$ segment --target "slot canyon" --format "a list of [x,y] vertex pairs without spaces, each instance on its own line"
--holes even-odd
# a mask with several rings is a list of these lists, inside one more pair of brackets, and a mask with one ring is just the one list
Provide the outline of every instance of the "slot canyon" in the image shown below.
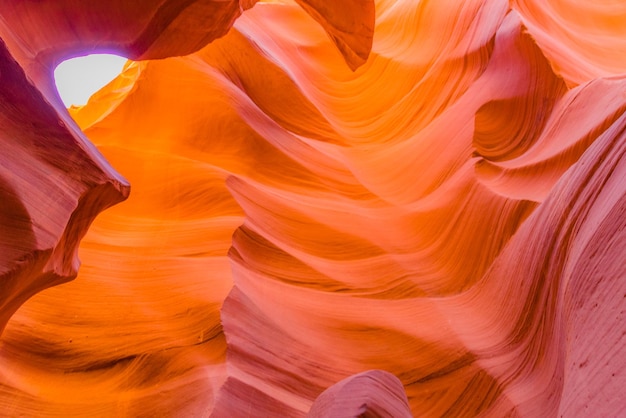
[[[569,0],[0,0],[0,416],[15,417],[505,417],[621,417],[626,411],[626,2]],[[82,105],[65,108],[52,75],[59,63],[81,55],[109,52],[129,58],[120,74]]]

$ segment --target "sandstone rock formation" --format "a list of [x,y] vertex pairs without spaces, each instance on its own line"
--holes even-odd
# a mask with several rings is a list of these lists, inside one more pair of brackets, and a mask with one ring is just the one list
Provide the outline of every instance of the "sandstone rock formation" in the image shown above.
[[[226,417],[444,416],[535,417],[621,416],[626,408],[624,362],[626,279],[626,63],[623,56],[626,9],[618,2],[469,0],[465,1],[359,0],[332,2],[313,0],[238,1],[188,0],[80,2],[76,0],[0,1],[0,129],[4,153],[0,155],[0,383],[0,416],[203,416]],[[115,51],[131,58],[121,75],[79,108],[64,109],[51,80],[54,66],[67,57],[97,51]]]
[[335,384],[320,394],[309,411],[308,417],[355,417],[376,417],[387,416],[400,418],[405,417],[412,417],[404,391],[403,386],[399,379],[390,373],[379,370],[373,370],[351,376]]

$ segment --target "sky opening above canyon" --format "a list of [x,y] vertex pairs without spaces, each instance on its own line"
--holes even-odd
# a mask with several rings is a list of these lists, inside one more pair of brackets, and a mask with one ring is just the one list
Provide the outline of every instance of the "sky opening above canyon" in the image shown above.
[[69,59],[64,61],[55,68],[54,77],[58,92],[66,108],[72,105],[79,106],[85,105],[92,95],[111,81],[120,73],[127,59],[121,56],[112,54],[92,54]]

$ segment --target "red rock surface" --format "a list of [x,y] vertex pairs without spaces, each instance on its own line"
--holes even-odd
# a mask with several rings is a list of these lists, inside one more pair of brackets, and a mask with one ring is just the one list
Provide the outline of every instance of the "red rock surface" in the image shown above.
[[373,370],[351,376],[335,384],[320,394],[309,411],[308,417],[378,417],[385,416],[401,418],[412,417],[402,383],[398,378],[387,372],[379,370]]
[[[0,415],[11,416],[209,416],[221,417],[388,416],[510,416],[533,417],[623,416],[626,408],[624,388],[626,269],[626,70],[623,60],[624,7],[615,2],[470,0],[464,2],[370,1],[167,1],[151,2],[7,1],[0,1],[0,131],[3,147],[0,166]],[[136,60],[83,107],[65,110],[53,86],[52,71],[59,62],[80,53],[115,51]]]

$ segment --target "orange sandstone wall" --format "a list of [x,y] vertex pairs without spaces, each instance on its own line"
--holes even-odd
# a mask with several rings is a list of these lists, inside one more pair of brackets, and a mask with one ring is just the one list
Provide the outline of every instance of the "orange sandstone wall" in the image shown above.
[[[13,2],[0,0],[0,125],[4,152],[0,157],[0,318],[6,326],[0,338],[0,416],[195,416],[238,417],[439,416],[539,417],[618,416],[626,410],[624,363],[626,256],[626,63],[623,58],[626,9],[615,2],[469,0],[465,1],[231,1],[89,2],[69,1]],[[64,110],[52,84],[52,69],[61,59],[98,49],[116,50],[136,60],[83,107]]]

